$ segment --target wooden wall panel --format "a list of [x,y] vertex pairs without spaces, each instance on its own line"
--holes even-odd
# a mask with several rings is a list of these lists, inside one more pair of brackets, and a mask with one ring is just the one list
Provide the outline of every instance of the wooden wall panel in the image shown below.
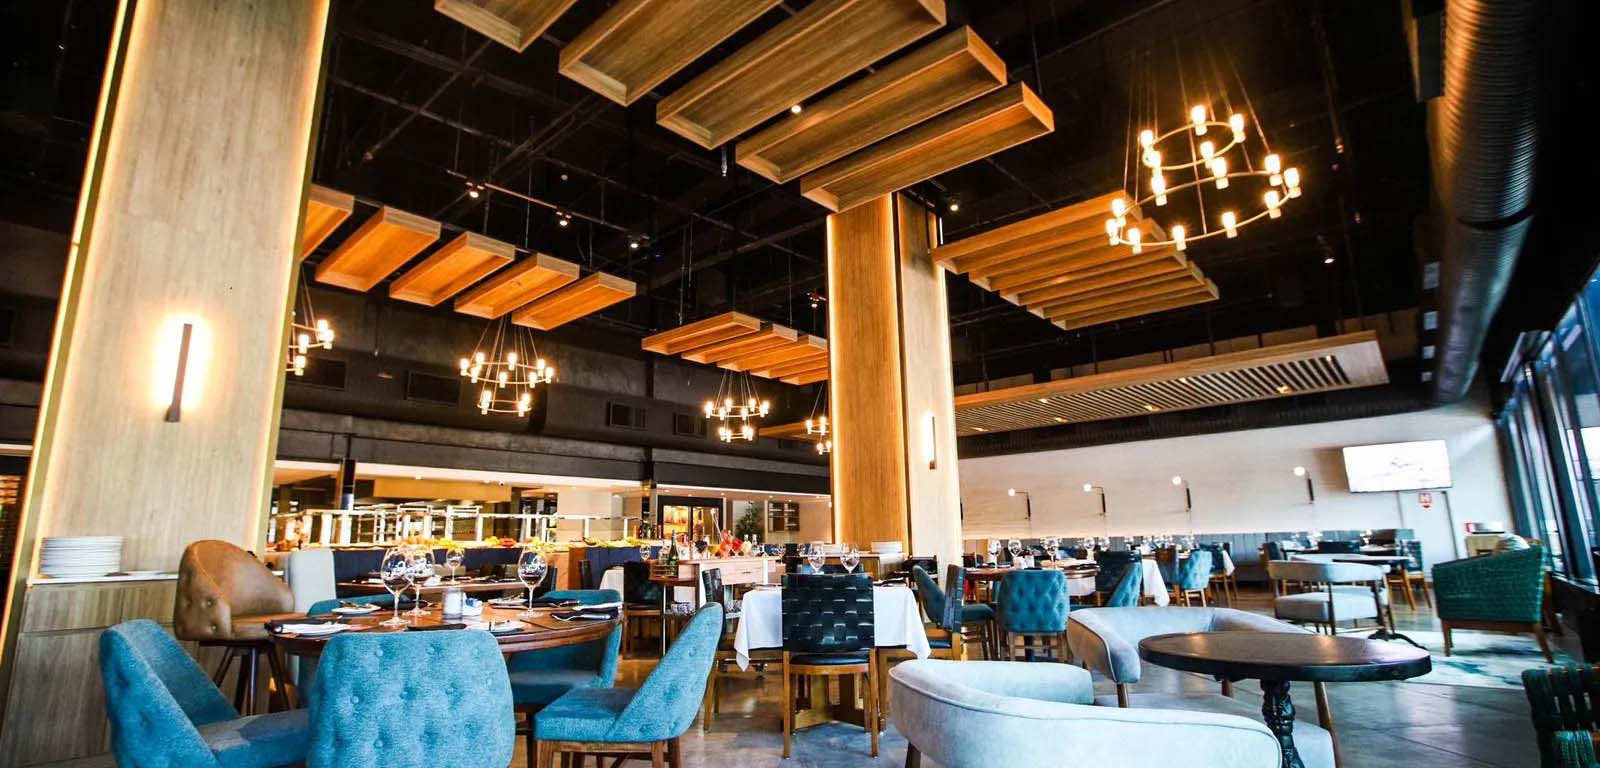
[[910,554],[938,556],[940,563],[959,562],[962,546],[960,493],[953,398],[953,379],[945,273],[932,259],[933,246],[937,243],[938,219],[933,212],[903,195],[896,195],[897,250],[906,448],[910,454],[907,467]]
[[829,388],[834,447],[829,459],[837,541],[866,547],[873,541],[902,541],[909,547],[908,499],[906,483],[907,461],[901,368],[894,211],[889,196],[881,196],[827,219],[830,363],[834,374]]

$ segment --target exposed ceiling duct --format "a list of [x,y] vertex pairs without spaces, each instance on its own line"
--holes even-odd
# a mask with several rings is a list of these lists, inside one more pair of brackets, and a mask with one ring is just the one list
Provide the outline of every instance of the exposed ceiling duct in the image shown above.
[[1538,145],[1540,34],[1541,4],[1518,0],[1448,0],[1445,9],[1442,95],[1428,105],[1430,160],[1436,203],[1430,224],[1432,242],[1439,248],[1441,262],[1439,348],[1435,396],[1441,403],[1463,399],[1472,384],[1487,329],[1504,296],[1532,220],[1535,163]]

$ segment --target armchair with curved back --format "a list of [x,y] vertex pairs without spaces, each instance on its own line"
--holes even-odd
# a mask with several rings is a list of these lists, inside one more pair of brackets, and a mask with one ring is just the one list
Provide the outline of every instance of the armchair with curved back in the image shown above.
[[173,616],[173,633],[178,639],[226,649],[212,682],[220,686],[234,660],[240,662],[233,702],[236,709],[245,714],[254,713],[258,668],[263,655],[267,659],[270,690],[281,707],[287,708],[287,676],[281,667],[279,655],[273,652],[267,622],[300,618],[301,614],[295,611],[295,598],[289,587],[251,553],[228,542],[217,540],[200,540],[187,545],[180,559]]
[[[1388,596],[1385,584],[1386,569],[1371,565],[1318,560],[1269,561],[1268,574],[1274,585],[1274,615],[1279,619],[1310,624],[1319,629],[1326,628],[1329,635],[1337,633],[1337,623],[1341,621],[1357,622],[1368,619],[1375,620],[1380,627],[1389,624],[1392,631],[1392,615],[1388,611]],[[1305,591],[1286,593],[1281,587],[1286,581],[1308,587]]]
[[1544,630],[1542,606],[1544,581],[1542,547],[1534,547],[1436,564],[1433,569],[1436,610],[1444,637],[1445,656],[1452,653],[1452,629],[1467,629],[1534,634],[1548,662],[1553,663],[1553,656]]

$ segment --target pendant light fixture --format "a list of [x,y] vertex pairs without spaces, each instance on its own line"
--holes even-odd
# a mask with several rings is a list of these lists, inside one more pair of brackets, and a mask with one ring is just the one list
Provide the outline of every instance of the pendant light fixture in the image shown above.
[[715,398],[704,403],[704,413],[707,419],[720,421],[717,431],[718,438],[724,442],[731,442],[735,440],[752,441],[756,438],[756,429],[753,420],[766,417],[770,410],[770,402],[758,398],[748,373],[742,372],[725,371]]
[[303,269],[291,319],[291,330],[287,354],[286,372],[302,377],[308,362],[308,352],[313,346],[331,350],[335,334],[328,319],[316,317],[312,304],[307,276]]
[[531,409],[534,389],[540,384],[548,384],[555,379],[555,368],[539,356],[531,329],[511,324],[509,314],[490,321],[471,354],[459,359],[459,374],[480,388],[476,403],[480,414],[503,413],[526,416]]

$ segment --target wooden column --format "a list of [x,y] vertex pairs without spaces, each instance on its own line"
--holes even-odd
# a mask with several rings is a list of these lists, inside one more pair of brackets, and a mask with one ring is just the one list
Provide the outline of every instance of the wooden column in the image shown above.
[[[328,1],[218,2],[211,0],[141,0],[120,3],[82,190],[38,423],[32,472],[23,510],[21,541],[4,629],[5,707],[0,764],[26,764],[101,752],[107,744],[94,667],[96,635],[104,621],[146,615],[164,621],[172,609],[123,611],[98,609],[100,590],[126,592],[112,584],[70,589],[26,585],[36,568],[37,542],[48,536],[121,534],[124,569],[176,569],[182,548],[195,539],[218,538],[253,547],[267,506],[282,386],[286,327],[317,108]],[[37,623],[64,615],[76,617],[67,625]]]
[[926,208],[900,194],[880,197],[827,218],[829,296],[830,408],[833,423],[832,484],[836,540],[866,548],[872,541],[903,541],[909,554],[938,556],[941,563],[958,562],[961,547],[948,320],[943,273],[928,257],[936,239],[937,218]]

